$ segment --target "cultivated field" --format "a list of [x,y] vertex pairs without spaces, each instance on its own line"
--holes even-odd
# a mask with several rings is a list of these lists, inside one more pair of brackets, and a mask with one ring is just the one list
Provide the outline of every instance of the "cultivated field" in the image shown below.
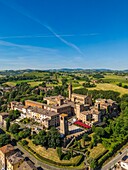
[[[37,86],[43,82],[43,78],[48,76],[50,77],[51,81],[53,78],[53,80],[57,79],[58,81],[58,83],[57,84],[53,84],[51,83],[46,85],[49,86],[61,86],[62,84],[62,79],[64,78],[68,80],[67,83],[70,84],[68,83],[72,82],[73,90],[76,89],[83,88],[82,84],[87,82],[83,80],[85,79],[83,77],[81,80],[77,80],[70,76],[70,73],[57,74],[57,73],[52,76],[49,76],[49,74],[50,73],[44,72],[32,72],[30,73],[25,73],[22,75],[29,77],[33,76],[37,77],[35,79],[37,80],[23,80],[7,82],[5,84],[9,85],[10,86],[14,86],[23,82],[26,82],[32,86],[32,87]],[[128,81],[127,76],[123,76],[115,75],[111,73],[106,73],[102,79],[105,82],[103,83],[98,83],[97,82],[96,87],[92,88],[88,88],[88,90],[111,90],[119,92],[121,95],[126,94],[128,94],[128,89],[121,87],[117,86],[118,83],[122,83],[124,85],[128,85]],[[94,74],[88,76],[87,74],[75,74],[75,76],[78,76],[80,78],[84,76],[89,77],[90,77],[90,80],[95,80],[92,75]],[[39,79],[42,78],[42,81]]]
[[116,84],[120,82],[126,84],[128,84],[128,79],[127,81],[126,76],[121,76],[110,74],[105,75],[105,78],[102,80],[109,81],[111,83]]

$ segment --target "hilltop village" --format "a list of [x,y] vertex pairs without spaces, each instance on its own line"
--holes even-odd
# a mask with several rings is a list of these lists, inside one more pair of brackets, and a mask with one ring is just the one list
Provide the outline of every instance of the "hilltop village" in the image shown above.
[[[69,73],[44,73],[46,78],[44,82],[44,78],[39,78],[41,82],[35,82],[33,88],[29,83],[23,82],[14,86],[9,86],[3,83],[1,87],[0,106],[1,111],[0,114],[0,169],[15,170],[33,169],[36,170],[41,168],[46,169],[58,170],[60,167],[66,169],[69,167],[74,170],[76,168],[80,170],[93,168],[99,170],[107,159],[114,155],[115,149],[124,147],[127,141],[127,109],[127,95],[120,97],[118,92],[112,91],[92,90],[88,90],[87,87],[92,88],[92,80],[88,74],[88,78],[83,76],[83,74],[77,73],[78,77],[73,73],[72,81],[68,79]],[[126,163],[120,156],[117,162],[119,167]],[[85,78],[91,82],[89,85],[82,82]],[[6,81],[3,77],[1,82]],[[79,81],[82,75],[84,79],[80,80]],[[48,80],[48,75],[52,75]],[[32,77],[34,82],[36,77]],[[53,79],[52,84],[49,80]],[[76,87],[79,83],[79,88]],[[125,155],[127,150],[124,150]],[[22,79],[26,77],[19,77]],[[83,84],[81,89],[81,83]]]
[[[44,100],[45,100],[47,104],[37,102],[29,100],[26,100],[24,105],[20,102],[18,102],[14,101],[10,103],[10,109],[13,110],[17,110],[21,112],[21,116],[22,120],[24,118],[33,119],[37,122],[43,127],[41,128],[49,128],[53,126],[58,127],[56,126],[60,126],[61,123],[66,123],[61,121],[62,117],[66,118],[67,119],[72,117],[74,115],[77,122],[79,121],[86,125],[90,128],[94,125],[97,125],[101,123],[106,115],[106,114],[110,114],[111,117],[117,115],[118,113],[118,106],[116,102],[110,99],[97,99],[93,105],[92,98],[90,95],[84,95],[72,93],[72,85],[70,84],[68,88],[69,93],[69,97],[67,98],[64,97],[60,95],[56,96],[45,97]],[[69,133],[64,130],[60,129],[60,133],[66,135]],[[68,124],[67,124],[63,126],[68,126]]]

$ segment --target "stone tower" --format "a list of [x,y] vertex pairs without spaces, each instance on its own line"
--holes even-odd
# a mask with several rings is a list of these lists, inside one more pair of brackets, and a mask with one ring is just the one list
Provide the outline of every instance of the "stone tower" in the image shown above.
[[77,119],[82,119],[80,118],[81,112],[85,110],[84,108],[84,104],[76,103],[76,115]]
[[72,94],[72,84],[70,83],[68,87],[69,95],[69,100],[71,100]]
[[68,134],[68,122],[67,117],[68,119],[68,114],[61,114],[60,117],[60,133],[66,135]]

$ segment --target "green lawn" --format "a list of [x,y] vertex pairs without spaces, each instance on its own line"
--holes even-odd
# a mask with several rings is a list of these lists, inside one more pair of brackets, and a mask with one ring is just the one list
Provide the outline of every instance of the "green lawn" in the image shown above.
[[93,149],[87,149],[91,152],[90,153],[89,157],[91,157],[95,159],[96,158],[101,154],[104,152],[105,152],[106,149],[105,148],[101,143],[98,143],[97,146],[93,147]]
[[[37,153],[43,157],[46,157],[44,158],[50,159],[56,162],[63,163],[72,163],[76,162],[79,156],[74,157],[69,160],[60,160],[56,151],[56,149],[51,148],[45,149],[47,148],[41,147],[39,144],[38,146],[34,145],[32,141],[28,139],[27,138],[28,143],[29,141],[28,146],[32,149]],[[80,165],[83,166],[83,165],[84,164]]]

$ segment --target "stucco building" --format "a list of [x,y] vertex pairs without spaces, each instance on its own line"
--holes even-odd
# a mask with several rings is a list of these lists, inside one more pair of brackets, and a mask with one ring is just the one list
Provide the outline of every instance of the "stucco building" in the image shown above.
[[17,170],[20,165],[21,165],[24,160],[24,158],[21,153],[22,152],[17,152],[13,154],[12,153],[9,157],[8,155],[6,159],[7,159],[7,170]]

